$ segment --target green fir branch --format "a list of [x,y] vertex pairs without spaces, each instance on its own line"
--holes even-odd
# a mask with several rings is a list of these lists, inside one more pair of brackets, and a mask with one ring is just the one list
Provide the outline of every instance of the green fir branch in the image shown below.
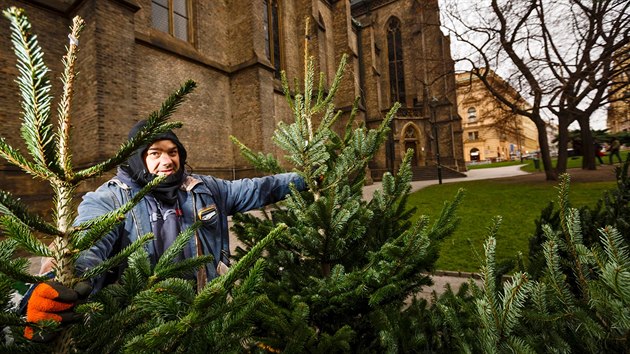
[[[575,307],[575,300],[567,286],[566,281],[566,277],[562,271],[561,260],[559,253],[557,242],[557,238],[550,237],[543,245],[543,251],[545,258],[547,268],[545,273],[547,277],[546,283],[551,287],[554,297],[562,304],[565,309],[569,309],[571,312]],[[548,237],[553,235],[553,232],[549,226],[545,225],[542,229]]]
[[57,135],[57,143],[59,151],[59,163],[65,175],[69,177],[73,176],[72,162],[70,148],[70,128],[71,124],[70,113],[74,94],[75,66],[77,56],[80,35],[85,25],[84,20],[78,16],[75,16],[72,21],[71,32],[69,35],[70,41],[66,48],[67,52],[63,59],[64,71],[61,78],[63,86],[63,91],[61,99],[58,105],[58,115],[59,127]]
[[191,238],[197,231],[201,226],[202,224],[199,220],[185,230],[179,233],[175,240],[164,252],[160,257],[155,267],[154,272],[157,273],[161,272],[164,269],[169,267],[181,254],[186,246],[188,245]]
[[[79,281],[89,280],[97,277],[103,274],[107,271],[121,264],[129,258],[130,269],[133,264],[137,264],[137,260],[144,257],[148,263],[149,258],[147,252],[135,252],[138,251],[144,251],[142,248],[146,243],[154,238],[153,233],[147,233],[136,240],[116,254],[94,267],[86,270],[84,272],[80,277]],[[144,272],[148,274],[149,270]]]
[[5,138],[0,137],[0,156],[2,157],[10,163],[20,168],[29,174],[35,177],[40,178],[45,180],[53,175],[50,171],[43,167],[33,163],[27,160],[18,150],[13,148],[6,142]]
[[507,281],[503,288],[504,290],[502,298],[501,315],[500,323],[502,336],[510,336],[520,323],[518,322],[522,317],[526,301],[531,290],[531,284],[526,274],[521,273],[517,273],[512,276],[511,280]]
[[326,76],[324,72],[323,71],[319,73],[319,81],[318,85],[317,96],[315,105],[320,105],[322,101],[324,93],[326,89]]
[[565,238],[565,244],[574,263],[573,270],[581,288],[583,296],[588,296],[588,293],[584,290],[588,288],[587,277],[587,267],[580,258],[578,248],[582,243],[582,231],[579,211],[575,208],[571,208],[569,197],[570,185],[570,175],[565,173],[561,177],[559,192],[560,221]]
[[212,255],[198,257],[176,261],[188,244],[192,235],[196,233],[201,224],[199,221],[179,234],[173,244],[161,256],[153,271],[153,274],[149,280],[150,284],[158,280],[162,280],[171,277],[181,276],[185,274],[192,273],[200,267],[205,265],[214,259]]
[[117,225],[124,221],[127,213],[144,198],[144,196],[167,177],[165,176],[158,176],[148,183],[129,200],[117,209],[95,218],[82,223],[74,227],[71,238],[71,244],[78,250],[84,250],[89,248],[96,244],[105,234],[109,232]]
[[34,276],[28,273],[29,261],[25,258],[14,258],[15,252],[19,244],[17,240],[7,239],[5,240],[0,240],[0,273],[4,274],[15,281],[20,281],[26,283],[34,283],[46,280],[48,278],[41,276]]
[[232,265],[226,274],[213,279],[202,291],[197,297],[193,305],[194,308],[200,310],[209,305],[216,295],[221,293],[220,289],[228,289],[234,286],[236,279],[252,266],[263,251],[273,243],[277,241],[289,227],[285,224],[279,224],[264,238],[250,249],[248,253],[238,262]]
[[[611,304],[620,301],[622,306],[625,310],[630,303],[630,264],[629,259],[628,246],[623,236],[614,228],[607,227],[599,230],[601,235],[601,240],[608,259],[606,263],[601,269],[601,281],[609,287],[612,291],[611,297],[615,297],[606,302]],[[630,323],[630,317],[623,321]],[[626,327],[629,331],[630,327]]]
[[230,136],[230,140],[238,147],[242,156],[252,164],[255,168],[259,170],[267,173],[276,174],[286,172],[286,170],[282,168],[276,158],[271,154],[266,155],[261,152],[255,153],[241,142],[234,136]]
[[295,111],[294,106],[294,101],[293,101],[288,81],[286,74],[286,73],[283,69],[280,74],[281,74],[281,82],[283,90],[283,95],[285,98],[288,104],[291,111]]
[[[313,93],[314,71],[314,61],[312,55],[306,59],[307,64],[305,69],[304,84],[304,88],[303,97],[304,99],[302,115],[306,120],[309,134],[309,140],[311,139],[314,133],[313,130],[312,120],[311,119],[314,113],[318,113],[316,107],[312,107],[311,100]],[[308,55],[308,46],[305,49],[305,55]]]
[[36,35],[31,34],[31,26],[23,10],[15,7],[3,11],[4,16],[11,21],[11,41],[16,55],[18,59],[17,66],[20,73],[17,80],[22,100],[22,121],[21,133],[29,152],[36,164],[49,169],[57,174],[61,171],[57,163],[57,153],[52,125],[50,119],[50,105],[52,98],[50,94],[50,82],[47,76],[49,70],[43,60],[43,53],[38,43]]
[[52,257],[53,253],[45,244],[36,238],[28,227],[19,219],[13,216],[5,215],[0,217],[0,228],[12,239],[18,242],[22,249],[23,249],[35,256],[44,257]]
[[331,103],[335,96],[340,86],[341,81],[346,67],[348,58],[348,54],[344,53],[341,58],[331,86],[325,99],[317,104],[315,109],[319,112],[320,107],[326,106]]
[[162,105],[160,110],[152,112],[146,120],[146,125],[133,137],[128,141],[122,144],[113,157],[103,162],[83,170],[77,172],[73,181],[75,183],[101,174],[111,169],[125,161],[132,152],[151,141],[155,137],[169,130],[181,127],[182,124],[178,122],[168,123],[167,121],[179,106],[183,103],[185,96],[192,92],[197,85],[194,81],[188,80],[176,91],[170,95]]
[[602,244],[609,261],[613,262],[621,266],[626,268],[630,266],[630,254],[626,240],[622,234],[612,227],[606,227],[598,230],[600,234],[600,240]]
[[209,263],[213,262],[214,258],[211,254],[206,256],[200,256],[186,259],[164,266],[158,270],[154,270],[154,274],[150,277],[149,282],[152,283],[159,280],[164,280],[169,278],[190,276],[198,269],[205,266]]
[[29,213],[26,207],[19,199],[15,199],[9,192],[4,191],[0,191],[0,214],[4,214],[12,216],[20,220],[29,227],[34,229],[47,235],[56,236],[61,236],[62,234],[57,228],[47,222],[42,218],[37,215]]

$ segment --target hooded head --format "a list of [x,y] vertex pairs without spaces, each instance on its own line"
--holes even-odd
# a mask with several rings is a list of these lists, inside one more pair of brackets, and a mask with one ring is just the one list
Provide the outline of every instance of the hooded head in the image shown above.
[[[177,137],[173,132],[170,130],[154,138],[151,142],[136,149],[124,164],[120,166],[122,170],[126,172],[133,181],[141,186],[145,185],[155,178],[157,175],[150,172],[147,167],[145,160],[147,151],[152,144],[161,140],[169,140],[177,146],[177,152],[179,156],[179,168],[150,192],[157,198],[169,202],[174,202],[176,197],[177,190],[185,178],[185,173],[184,166],[186,162],[187,154],[186,150]],[[142,120],[134,125],[130,131],[128,137],[130,139],[136,135],[146,124],[146,120]]]

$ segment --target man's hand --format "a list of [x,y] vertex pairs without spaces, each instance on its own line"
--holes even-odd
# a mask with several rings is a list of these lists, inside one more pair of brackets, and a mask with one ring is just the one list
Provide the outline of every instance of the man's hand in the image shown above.
[[[79,299],[86,297],[91,291],[91,286],[86,282],[82,282],[77,284],[74,289],[69,288],[58,282],[52,281],[40,283],[35,287],[27,303],[26,318],[27,322],[33,323],[44,320],[53,320],[61,323],[65,323],[75,321],[79,319],[80,315],[74,312],[73,308]],[[32,327],[28,326],[25,329],[24,336],[28,339],[39,342],[46,342],[54,338],[55,334],[51,332],[47,333],[38,332],[36,333]]]

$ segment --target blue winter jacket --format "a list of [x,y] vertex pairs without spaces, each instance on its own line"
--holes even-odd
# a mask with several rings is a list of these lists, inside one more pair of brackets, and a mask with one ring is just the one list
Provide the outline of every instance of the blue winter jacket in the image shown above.
[[[196,235],[191,238],[187,255],[213,255],[214,262],[206,266],[207,280],[217,277],[217,269],[220,261],[227,264],[226,256],[230,254],[227,216],[237,213],[255,209],[280,200],[290,193],[289,185],[293,183],[298,190],[305,190],[305,184],[302,178],[294,173],[285,173],[267,177],[229,181],[202,175],[189,175],[178,192],[179,205],[183,212],[181,230],[185,230],[197,220],[201,220],[202,224]],[[124,222],[105,236],[95,245],[81,254],[76,263],[77,272],[81,273],[97,265],[134,241],[140,236],[152,231],[147,203],[144,199],[127,214]],[[87,193],[80,204],[75,226],[116,209],[125,203],[139,191],[139,187],[129,186],[117,178],[113,178],[93,192]],[[149,242],[145,247],[151,259],[152,264],[156,265],[157,259],[153,242]],[[105,276],[94,280],[94,292],[105,286]]]

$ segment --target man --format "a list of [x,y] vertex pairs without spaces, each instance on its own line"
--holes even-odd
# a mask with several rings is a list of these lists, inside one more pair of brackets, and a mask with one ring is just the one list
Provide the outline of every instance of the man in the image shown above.
[[[201,221],[202,225],[191,239],[180,258],[189,258],[201,255],[212,255],[215,261],[196,272],[197,289],[203,288],[207,281],[223,273],[229,264],[229,241],[227,216],[240,212],[245,212],[283,199],[290,191],[289,186],[293,183],[298,190],[306,189],[303,179],[293,172],[259,178],[228,181],[213,177],[187,173],[184,167],[187,157],[186,149],[171,130],[154,139],[152,143],[138,149],[118,168],[116,176],[102,185],[96,190],[85,195],[78,208],[78,215],[75,226],[116,209],[128,201],[156,176],[167,176],[165,180],[155,187],[128,213],[125,221],[102,238],[96,245],[82,253],[76,263],[77,272],[82,273],[109,258],[142,235],[151,232],[156,236],[146,249],[154,265],[180,232],[188,228],[196,221]],[[69,309],[64,303],[76,301],[71,289],[55,284],[42,283],[35,288],[27,305],[27,321],[31,322],[28,314],[33,313],[32,319],[54,318],[56,312]],[[96,292],[110,282],[117,281],[123,271],[93,280],[92,286]],[[131,129],[129,138],[133,137],[147,122],[142,120]],[[56,303],[60,306],[40,307],[43,303]]]
[[613,140],[610,145],[609,150],[609,164],[612,165],[613,163],[613,156],[617,157],[619,161],[619,163],[623,163],[620,154],[620,142],[617,138],[613,138]]
[[601,157],[605,154],[602,153],[602,145],[596,140],[594,140],[594,155],[599,161],[600,165],[604,164],[604,163]]

